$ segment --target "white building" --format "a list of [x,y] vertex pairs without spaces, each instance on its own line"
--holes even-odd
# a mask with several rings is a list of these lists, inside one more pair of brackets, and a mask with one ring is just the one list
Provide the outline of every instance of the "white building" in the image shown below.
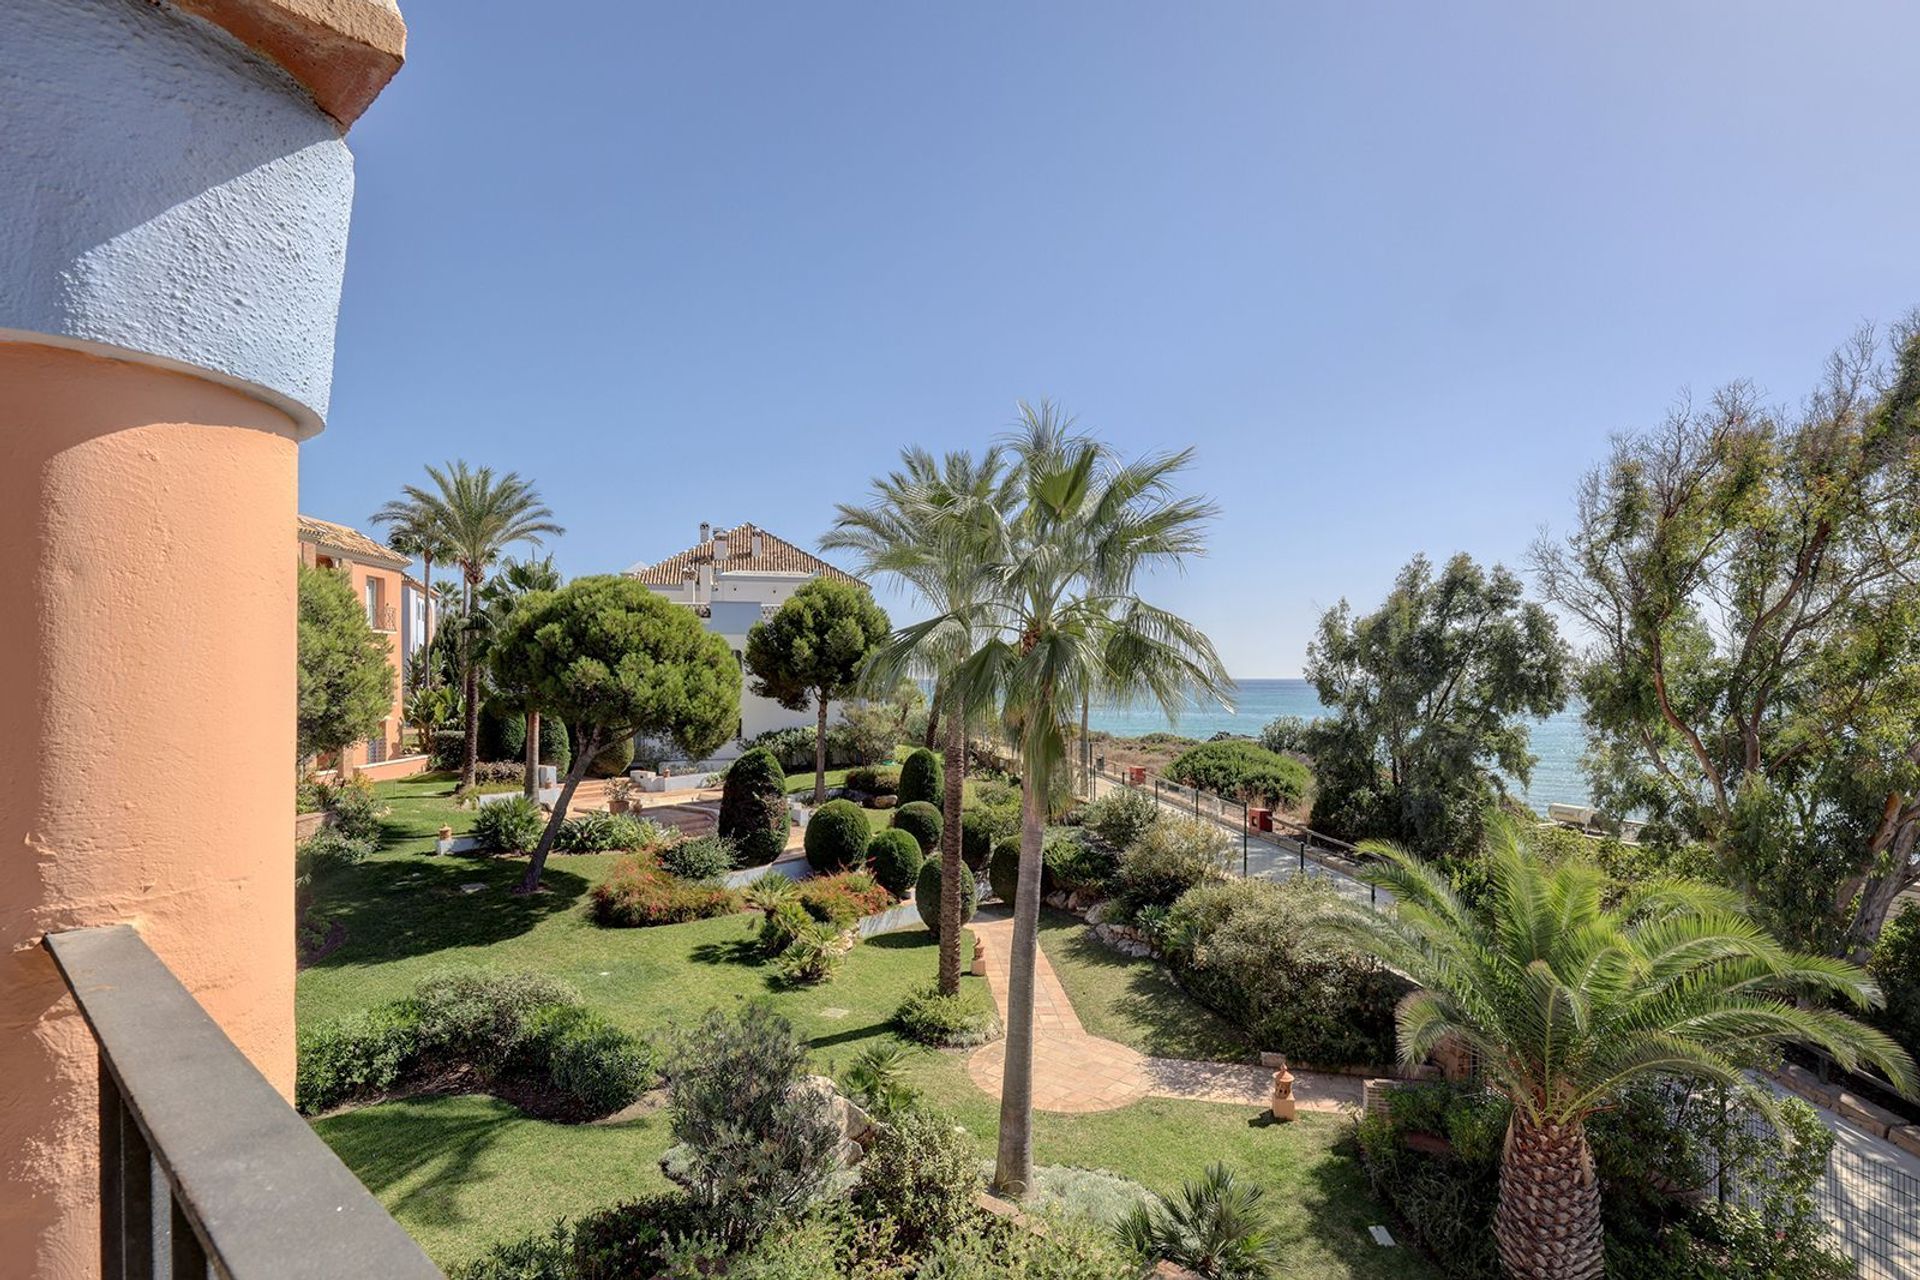
[[[763,529],[748,523],[720,530],[703,521],[696,545],[661,562],[634,564],[624,572],[670,600],[695,609],[709,630],[724,636],[742,667],[742,721],[737,737],[748,739],[770,730],[795,726],[812,728],[816,722],[811,706],[794,712],[747,690],[744,660],[747,632],[753,624],[773,614],[800,586],[822,575],[865,586],[860,580]],[[720,753],[723,759],[739,753],[732,743]]]

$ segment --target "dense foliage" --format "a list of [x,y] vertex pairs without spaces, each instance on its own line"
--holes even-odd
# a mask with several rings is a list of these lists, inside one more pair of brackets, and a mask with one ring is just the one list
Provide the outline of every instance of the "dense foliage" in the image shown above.
[[862,585],[823,576],[814,578],[795,591],[770,618],[754,624],[746,636],[745,665],[752,678],[752,691],[793,711],[812,707],[817,714],[814,803],[823,801],[827,725],[831,704],[855,692],[870,652],[886,637],[891,626],[886,614]]
[[299,761],[341,752],[354,743],[380,735],[393,701],[395,676],[386,639],[373,631],[366,612],[343,572],[301,564],[298,573],[296,749]]
[[809,864],[817,873],[828,874],[863,865],[871,835],[871,828],[863,811],[851,801],[840,799],[821,805],[809,819],[804,834],[804,851]]
[[868,858],[874,878],[896,897],[904,897],[912,888],[926,859],[919,842],[910,831],[897,826],[875,833],[868,847]]
[[1920,1057],[1920,908],[1908,903],[1885,927],[1874,950],[1869,970],[1885,997],[1885,1004],[1872,1015],[1873,1021],[1902,1045],[1910,1055]]
[[942,994],[934,984],[913,991],[895,1012],[892,1022],[902,1034],[919,1043],[938,1048],[968,1047],[992,1040],[999,1034],[998,1020],[991,1011],[979,1009],[959,994]]
[[590,890],[590,908],[593,920],[602,926],[637,927],[679,923],[729,914],[739,909],[739,896],[715,882],[682,880],[666,872],[652,854],[631,854],[617,860],[612,870]]
[[968,1137],[951,1118],[924,1110],[909,1110],[892,1116],[862,1162],[852,1196],[854,1207],[869,1219],[891,1224],[894,1249],[908,1254],[919,1253],[928,1244],[963,1231],[977,1211],[974,1201],[985,1185]]
[[763,747],[747,751],[728,766],[723,784],[717,829],[720,836],[732,842],[741,866],[758,866],[773,863],[785,849],[791,824],[785,789],[785,771],[773,751]]
[[548,818],[533,800],[518,795],[480,805],[471,831],[482,848],[492,851],[514,853],[531,851],[537,844],[548,823]]
[[[944,892],[942,863],[937,859],[930,859],[922,866],[916,881],[914,897],[916,909],[926,927],[938,938],[940,932],[941,899]],[[963,863],[960,870],[959,900],[961,904],[960,913],[962,927],[971,920],[977,909],[977,883],[972,871]]]
[[1574,526],[1564,541],[1537,544],[1534,563],[1545,595],[1599,638],[1578,668],[1597,801],[1611,813],[1650,815],[1649,840],[1709,842],[1775,932],[1797,944],[1865,957],[1897,897],[1920,876],[1920,578],[1920,323],[1897,328],[1887,360],[1866,330],[1832,357],[1820,386],[1796,411],[1770,408],[1744,383],[1724,389],[1703,405],[1683,404],[1657,429],[1617,440],[1611,457],[1581,481]]
[[925,748],[915,748],[902,764],[898,792],[902,805],[917,802],[924,802],[937,808],[945,801],[944,763],[938,754]]
[[938,851],[943,825],[943,816],[938,805],[922,801],[901,804],[894,817],[893,826],[912,835],[920,845],[923,856],[932,856]]
[[718,881],[737,865],[739,859],[732,842],[721,836],[709,835],[668,844],[658,855],[661,869],[675,878],[688,881]]
[[1091,802],[1085,811],[1083,825],[1111,848],[1123,850],[1140,838],[1163,814],[1162,808],[1147,790],[1128,787],[1113,791]]
[[1438,572],[1419,555],[1403,569],[1380,609],[1358,617],[1344,600],[1324,616],[1309,648],[1306,674],[1332,717],[1314,723],[1307,737],[1316,787],[1310,825],[1340,839],[1389,838],[1434,855],[1471,846],[1478,839],[1485,814],[1513,778],[1524,784],[1531,775],[1528,722],[1560,710],[1567,694],[1567,654],[1551,614],[1540,604],[1525,602],[1520,578],[1500,566],[1487,571],[1466,555],[1455,556]]
[[1256,743],[1240,739],[1227,739],[1204,743],[1187,750],[1168,765],[1167,776],[1179,783],[1252,805],[1273,808],[1295,808],[1305,800],[1312,781],[1311,772],[1299,760],[1275,753]]
[[1227,878],[1232,850],[1227,836],[1219,827],[1202,819],[1166,817],[1148,826],[1122,853],[1115,877],[1114,918],[1124,918],[1146,907],[1170,908],[1181,896],[1197,885]]

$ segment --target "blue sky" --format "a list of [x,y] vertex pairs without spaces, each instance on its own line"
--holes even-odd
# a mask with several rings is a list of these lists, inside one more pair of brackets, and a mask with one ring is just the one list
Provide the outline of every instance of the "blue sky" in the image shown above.
[[1772,399],[1798,400],[1830,349],[1860,320],[1892,321],[1920,302],[1920,189],[1911,100],[1920,6],[1892,4],[657,4],[410,0],[410,63],[353,132],[359,183],[329,430],[302,448],[302,509],[357,524],[428,462],[460,457],[529,475],[569,530],[552,548],[566,573],[602,572],[681,550],[702,521],[759,523],[805,544],[908,443],[976,448],[1008,424],[1017,398],[1054,397],[1123,451],[1195,445],[1193,484],[1222,505],[1209,557],[1147,588],[1209,629],[1236,675],[1297,675],[1315,618],[1343,596],[1370,606],[1414,551],[1517,562],[1539,527],[1565,525],[1573,482],[1617,430],[1654,425],[1679,392],[1750,376]]

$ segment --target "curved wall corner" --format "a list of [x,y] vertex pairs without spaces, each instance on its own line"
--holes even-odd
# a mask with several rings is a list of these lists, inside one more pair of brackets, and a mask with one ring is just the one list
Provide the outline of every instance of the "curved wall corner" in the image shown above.
[[339,127],[287,73],[211,23],[144,0],[6,0],[0,7],[0,192],[0,337],[57,345],[195,374],[259,397],[288,415],[302,437],[320,429],[326,415],[353,186],[352,161]]

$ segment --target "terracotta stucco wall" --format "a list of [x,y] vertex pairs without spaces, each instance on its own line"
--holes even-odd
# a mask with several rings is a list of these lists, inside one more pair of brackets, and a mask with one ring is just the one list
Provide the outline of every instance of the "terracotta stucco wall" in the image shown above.
[[286,546],[297,478],[293,420],[257,399],[182,374],[47,346],[0,342],[0,597],[13,602],[0,616],[0,1140],[0,1269],[31,1276],[90,1275],[94,1264],[94,1055],[89,1036],[38,940],[47,930],[129,920],[277,1089],[291,1093],[294,913],[291,880],[295,563]]

